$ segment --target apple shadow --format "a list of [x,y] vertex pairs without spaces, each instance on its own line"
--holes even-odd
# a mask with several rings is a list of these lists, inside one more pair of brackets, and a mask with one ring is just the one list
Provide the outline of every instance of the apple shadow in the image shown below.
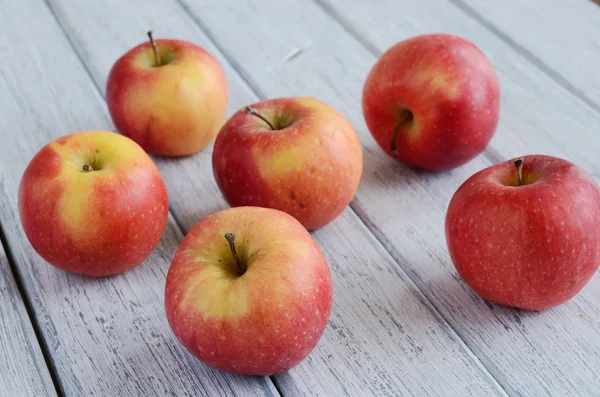
[[[196,379],[212,379],[211,383],[216,384],[226,377],[235,383],[246,385],[256,384],[262,389],[266,390],[270,387],[266,378],[224,372],[206,365],[186,350],[173,333],[168,324],[164,311],[163,298],[155,295],[154,299],[131,299],[129,294],[122,296],[112,296],[116,299],[123,298],[117,303],[125,306],[116,311],[103,300],[96,300],[89,305],[92,310],[88,312],[82,311],[74,318],[80,328],[94,329],[94,334],[90,333],[90,342],[98,344],[97,337],[113,351],[109,356],[112,360],[99,360],[94,363],[103,373],[111,373],[110,366],[115,365],[123,368],[136,367],[130,363],[158,362],[149,372],[149,380],[160,383],[165,389],[176,388],[182,377],[187,384],[198,383]],[[75,289],[92,291],[90,296],[98,295],[99,291],[113,291],[113,280],[120,277],[125,278],[132,276],[127,282],[139,281],[139,276],[129,274],[147,270],[138,267],[119,275],[103,277],[93,277],[64,273],[70,279],[68,285]],[[178,377],[171,379],[159,377],[163,373],[176,373]],[[123,382],[126,375],[110,379],[114,382]],[[70,306],[69,300],[61,299],[63,305]],[[165,358],[170,358],[166,365],[160,361]],[[204,391],[210,393],[210,387]],[[107,307],[101,310],[102,304]],[[151,389],[148,384],[144,388]]]
[[367,145],[363,145],[364,160],[362,178],[358,189],[379,190],[395,190],[403,186],[415,183],[425,182],[442,177],[450,175],[452,171],[432,171],[404,164],[392,158],[386,153],[376,144],[374,143]]
[[[217,212],[230,208],[223,198],[219,196],[219,200],[212,200],[198,207],[180,206],[179,205],[175,211],[175,205],[169,207],[176,223],[181,230],[184,236],[188,233],[190,229],[196,225],[200,221],[206,217]],[[204,197],[200,194],[198,194],[194,197],[199,198]]]
[[213,213],[220,211],[229,207],[222,196],[214,179],[211,159],[212,145],[195,154],[185,157],[174,158],[160,157],[157,162],[164,176],[169,195],[169,208],[173,216],[185,235],[195,224],[203,218]]
[[[431,294],[432,303],[446,318],[448,312],[455,313],[448,320],[451,325],[462,338],[462,330],[468,329],[475,330],[502,328],[505,332],[511,332],[522,326],[522,320],[528,318],[534,318],[541,315],[545,311],[533,311],[507,306],[489,301],[480,296],[473,290],[457,275],[435,280],[435,290],[444,292],[444,297],[439,297],[435,292]],[[440,305],[435,302],[445,301]]]

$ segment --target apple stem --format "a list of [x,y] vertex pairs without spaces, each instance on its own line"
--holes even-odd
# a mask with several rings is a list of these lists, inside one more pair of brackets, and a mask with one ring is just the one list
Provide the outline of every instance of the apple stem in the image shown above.
[[275,130],[275,127],[271,124],[272,123],[263,116],[256,110],[250,107],[251,106],[246,106],[244,109],[244,113],[246,114],[250,114],[259,118],[265,122],[270,128],[271,130]]
[[233,233],[227,233],[226,232],[225,237],[229,244],[230,249],[236,264],[237,270],[238,268],[239,275],[243,275],[247,269],[243,262],[240,258],[237,252],[235,245],[235,234]]
[[153,34],[151,29],[147,33],[148,36],[152,47],[155,59],[156,65],[158,67],[162,66],[161,65],[161,61],[159,56],[158,53],[155,42],[153,38]]
[[514,161],[514,164],[517,170],[518,184],[518,186],[522,186],[523,185],[522,168],[524,160],[525,159],[521,158]]
[[92,166],[88,164],[84,164],[82,168],[84,170],[82,171],[88,172],[93,171]]
[[405,109],[403,113],[403,116],[400,122],[396,128],[391,139],[390,150],[394,154],[397,150],[397,137],[402,127],[403,127],[412,121],[413,117],[413,115],[411,111],[407,109]]

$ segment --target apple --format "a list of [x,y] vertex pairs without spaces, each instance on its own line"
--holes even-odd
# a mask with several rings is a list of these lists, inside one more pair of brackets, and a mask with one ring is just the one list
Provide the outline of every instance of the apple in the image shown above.
[[21,223],[28,240],[39,255],[51,264],[66,271],[91,276],[106,276],[121,273],[141,263],[156,246],[166,226],[168,211],[167,191],[161,175],[153,162],[140,146],[130,139],[115,133],[103,131],[86,131],[63,136],[44,146],[29,163],[21,179],[18,196],[18,205]]
[[290,215],[278,210],[256,207],[238,207],[217,212],[202,219],[186,235],[175,255],[168,272],[165,291],[165,308],[168,321],[176,337],[190,353],[207,365],[224,371],[249,375],[270,375],[287,371],[306,357],[316,345],[326,327],[332,304],[332,287],[329,267],[318,245],[304,227]]
[[213,140],[225,118],[228,98],[228,88],[223,70],[214,58],[202,48],[188,41],[167,39],[154,41],[149,31],[150,42],[141,44],[130,50],[115,62],[108,77],[106,91],[106,97],[108,108],[114,124],[119,132],[137,142],[146,152],[157,155],[174,157],[191,155],[201,150]]
[[499,83],[493,67],[483,53],[469,41],[449,34],[426,34],[398,42],[381,56],[370,71],[363,88],[362,103],[363,113],[369,130],[376,141],[389,156],[405,164],[430,170],[447,170],[466,163],[485,149],[493,135],[498,123],[500,99]]
[[342,114],[324,103],[312,98],[278,98],[260,102],[238,111],[224,124],[216,138],[212,159],[213,171],[218,186],[227,202],[232,206],[257,206],[277,209],[292,215],[309,230],[321,227],[335,219],[351,201],[359,184],[363,163],[362,150],[357,136],[351,125]]
[[445,230],[450,255],[458,273],[473,290],[487,300],[504,305],[530,310],[541,310],[561,304],[576,295],[592,277],[600,263],[600,187],[583,169],[563,159],[542,155],[532,155],[492,166],[476,173],[460,186],[452,198],[447,211]]

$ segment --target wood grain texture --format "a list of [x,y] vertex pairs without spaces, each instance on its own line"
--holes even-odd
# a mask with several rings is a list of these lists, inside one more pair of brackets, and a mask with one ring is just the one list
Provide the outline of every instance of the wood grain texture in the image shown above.
[[[307,395],[340,396],[385,395],[454,396],[505,395],[497,386],[444,321],[430,311],[430,305],[352,211],[348,209],[339,219],[314,234],[325,253],[332,268],[334,287],[334,305],[329,326],[315,351],[302,363],[288,373],[274,378],[284,395]],[[236,72],[181,7],[178,12],[172,1],[154,1],[151,9],[143,7],[142,1],[122,2],[115,0],[97,4],[82,4],[64,0],[50,0],[51,5],[97,84],[103,92],[106,76],[115,58],[141,40],[146,29],[152,27],[157,37],[175,37],[193,41],[204,47],[219,59],[228,78],[231,96],[229,114],[245,105],[258,100]],[[211,147],[195,156],[179,160],[156,159],[170,191],[170,202],[173,213],[186,230],[201,217],[226,206],[219,194],[212,176],[211,163]],[[259,43],[256,58],[271,57],[277,63],[283,54],[272,51],[267,43]],[[250,34],[251,30],[226,33],[233,39]],[[218,12],[210,17],[220,19]]]
[[[5,225],[6,236],[42,334],[57,373],[61,390],[66,396],[273,396],[278,394],[269,378],[234,376],[210,369],[191,357],[178,343],[169,328],[164,311],[163,295],[166,270],[183,235],[171,217],[158,248],[142,265],[122,275],[104,278],[89,278],[65,273],[45,263],[31,248],[20,227],[17,209],[17,187],[24,169],[37,150],[52,139],[67,133],[87,129],[111,128],[103,101],[46,4],[33,0],[10,0],[0,2],[0,45],[4,60],[0,65],[0,135],[2,139],[0,154],[2,175],[0,186],[0,222]],[[17,359],[26,360],[26,355]]]
[[[14,278],[5,251],[0,243],[0,393],[0,397],[24,396],[57,396],[53,383],[30,319]],[[0,211],[4,210],[0,203]]]
[[451,0],[481,23],[516,48],[527,58],[534,62],[566,88],[600,111],[600,75],[598,71],[600,48],[600,7],[589,0],[555,0],[551,2],[540,0],[525,1],[511,0],[500,2],[489,0]]
[[[358,131],[365,148],[364,176],[353,206],[419,287],[511,395],[593,396],[600,385],[600,327],[599,277],[595,278],[576,299],[560,307],[540,313],[529,313],[488,304],[475,295],[457,276],[447,252],[443,229],[446,206],[458,185],[474,172],[500,159],[535,152],[569,157],[598,177],[596,150],[580,150],[583,142],[588,148],[599,143],[596,131],[598,116],[501,40],[453,5],[443,1],[419,2],[379,2],[377,7],[362,1],[331,1],[328,8],[347,22],[342,26],[314,3],[289,0],[269,7],[268,12],[257,2],[197,2],[185,0],[184,4],[224,52],[240,69],[243,76],[262,93],[269,96],[314,95],[344,112]],[[398,40],[412,35],[432,31],[448,31],[463,35],[482,47],[497,69],[502,87],[502,120],[489,152],[464,166],[447,173],[429,173],[412,171],[395,163],[381,152],[366,130],[360,108],[362,85],[375,57],[366,47],[378,54]],[[306,48],[294,58],[284,62],[286,54],[299,47]],[[362,46],[348,33],[352,32],[368,45]],[[244,34],[230,34],[233,25]]]

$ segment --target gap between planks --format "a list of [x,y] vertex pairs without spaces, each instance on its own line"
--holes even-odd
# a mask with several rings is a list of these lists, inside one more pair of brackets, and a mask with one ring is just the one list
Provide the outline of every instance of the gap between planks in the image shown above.
[[53,386],[58,397],[61,397],[65,396],[64,392],[60,386],[56,369],[51,358],[47,343],[45,341],[41,332],[41,329],[33,312],[33,307],[25,290],[20,273],[17,268],[11,248],[8,243],[4,230],[0,223],[0,244],[4,249],[8,263],[25,308],[37,341],[47,368],[50,375]]
[[[461,0],[446,0],[476,22],[513,48],[520,56],[527,60],[553,80],[560,86],[572,95],[584,103],[596,112],[600,114],[600,105],[593,100],[561,74],[551,67],[530,51],[519,44],[470,6]],[[600,0],[591,0],[596,4],[600,5]],[[314,1],[321,2],[319,0]]]

